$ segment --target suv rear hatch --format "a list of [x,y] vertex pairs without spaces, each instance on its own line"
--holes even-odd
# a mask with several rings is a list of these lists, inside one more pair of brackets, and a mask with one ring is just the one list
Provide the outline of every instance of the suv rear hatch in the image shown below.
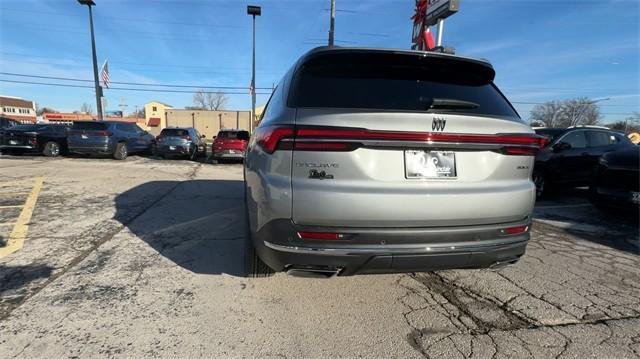
[[172,128],[164,128],[156,139],[159,146],[184,146],[189,144],[193,140],[189,134],[189,131],[186,129]]
[[241,152],[245,151],[248,141],[240,138],[248,138],[248,131],[220,131],[216,137],[213,144],[213,150],[216,151],[232,150]]
[[67,140],[70,146],[77,148],[86,147],[90,148],[95,146],[99,147],[103,147],[107,145],[109,137],[113,136],[112,132],[108,131],[109,126],[108,123],[98,122],[77,122],[74,123],[70,132],[69,132]]
[[18,125],[13,127],[1,130],[0,131],[0,145],[8,147],[16,146],[17,147],[26,147],[24,146],[35,147],[38,145],[37,140],[37,133],[48,126],[44,125]]
[[293,219],[296,224],[343,227],[420,227],[492,224],[520,221],[530,214],[535,200],[534,187],[530,179],[534,154],[544,141],[523,123],[517,113],[493,83],[495,73],[489,64],[457,57],[413,52],[363,51],[324,52],[306,60],[295,74],[288,105],[297,108],[295,125],[288,139],[281,140],[281,145],[293,147],[292,172]]

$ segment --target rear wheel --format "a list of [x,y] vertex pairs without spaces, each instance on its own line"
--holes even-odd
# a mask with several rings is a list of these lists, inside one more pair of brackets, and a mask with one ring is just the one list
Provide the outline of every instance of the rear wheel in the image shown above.
[[[251,237],[251,233],[249,225],[249,214],[245,207],[245,241],[244,245],[245,249],[244,254],[244,269],[247,276],[251,278],[262,278],[272,276],[275,272],[261,260],[257,254]],[[245,193],[245,205],[246,207],[246,191]]]
[[116,149],[114,153],[114,158],[117,160],[124,160],[126,159],[128,155],[128,151],[126,143],[122,142],[117,144]]
[[53,141],[50,141],[45,144],[43,151],[43,154],[48,157],[55,157],[59,155],[60,153],[60,146],[57,142]]

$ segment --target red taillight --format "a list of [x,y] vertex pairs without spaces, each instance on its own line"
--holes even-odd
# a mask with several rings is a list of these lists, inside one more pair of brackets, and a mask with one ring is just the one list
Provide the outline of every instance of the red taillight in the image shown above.
[[330,240],[337,240],[341,239],[342,236],[338,233],[320,232],[297,232],[299,238],[304,239]]
[[96,132],[90,133],[91,135],[96,136],[103,136],[110,137],[114,134],[112,132],[106,131],[100,131]]
[[291,127],[268,126],[259,128],[255,134],[256,138],[256,143],[263,148],[264,151],[270,154],[274,152],[278,146],[280,141],[285,138],[292,138],[294,134],[294,129]]
[[[465,144],[482,145],[487,145],[490,149],[510,155],[525,155],[530,156],[535,155],[537,151],[546,145],[546,138],[533,134],[458,134],[436,133],[380,131],[352,128],[316,127],[297,127],[299,128],[271,126],[258,129],[257,135],[257,143],[268,153],[272,153],[277,149],[287,149],[321,151],[351,151],[366,144],[367,141],[402,142],[419,142],[433,144],[444,144],[464,147]],[[286,138],[286,142],[280,142]]]
[[510,227],[500,230],[501,234],[506,235],[513,235],[525,233],[529,228],[529,226],[527,225],[522,225],[518,226]]

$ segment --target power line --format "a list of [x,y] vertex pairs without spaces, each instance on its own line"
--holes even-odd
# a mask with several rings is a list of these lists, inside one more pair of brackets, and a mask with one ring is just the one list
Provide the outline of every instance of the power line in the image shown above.
[[[89,88],[93,89],[95,86],[76,85],[72,84],[50,83],[41,82],[23,81],[0,79],[0,82],[4,82],[22,84],[42,85],[62,87],[83,88]],[[150,89],[133,88],[117,87],[111,87],[107,90],[137,91],[144,92],[153,92],[176,93],[186,93],[193,94],[195,91],[177,90],[172,90]],[[248,95],[248,93],[244,92],[225,92],[225,95]],[[259,95],[270,95],[270,92],[260,92]]]
[[[109,81],[113,84],[128,85],[140,86],[165,87],[188,88],[198,88],[221,89],[248,90],[250,87],[232,86],[212,86],[190,85],[161,84],[147,83],[123,82]],[[48,76],[38,75],[33,75],[14,73],[4,72],[0,72],[0,75],[4,75],[22,77],[45,79],[60,80],[68,81],[87,82],[93,82],[94,80],[59,77]],[[271,87],[258,87],[255,89],[262,90],[271,90]]]

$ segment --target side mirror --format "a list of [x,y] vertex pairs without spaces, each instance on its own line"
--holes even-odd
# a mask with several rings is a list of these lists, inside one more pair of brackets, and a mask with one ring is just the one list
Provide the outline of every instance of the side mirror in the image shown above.
[[564,142],[560,142],[553,146],[553,148],[554,152],[558,152],[570,149],[572,148],[571,144]]

